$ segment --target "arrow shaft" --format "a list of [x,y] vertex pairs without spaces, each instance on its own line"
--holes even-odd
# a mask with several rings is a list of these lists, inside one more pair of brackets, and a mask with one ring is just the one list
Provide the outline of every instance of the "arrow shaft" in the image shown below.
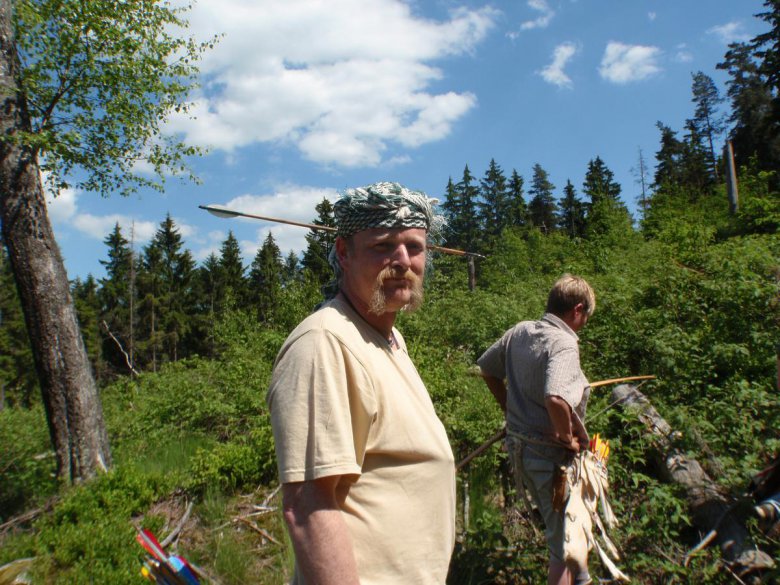
[[[220,208],[214,210],[232,216],[249,218],[302,227],[314,230],[333,232],[337,231],[337,228],[329,226],[307,223],[261,215],[242,212]],[[427,247],[431,250],[452,255],[484,257],[483,255],[440,246],[431,245]],[[208,206],[201,205],[200,208],[209,211],[213,209]]]

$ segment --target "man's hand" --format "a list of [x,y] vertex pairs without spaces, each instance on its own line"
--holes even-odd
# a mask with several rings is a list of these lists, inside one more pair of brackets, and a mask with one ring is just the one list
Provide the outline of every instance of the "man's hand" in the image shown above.
[[293,545],[297,563],[307,583],[319,585],[359,585],[356,563],[352,545],[352,541],[338,504],[345,494],[339,495],[337,488],[343,476],[332,476],[314,480],[282,484],[283,514]]

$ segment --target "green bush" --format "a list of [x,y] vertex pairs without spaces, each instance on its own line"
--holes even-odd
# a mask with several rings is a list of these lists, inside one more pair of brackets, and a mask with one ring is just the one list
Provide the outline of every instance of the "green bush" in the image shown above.
[[0,410],[0,477],[0,523],[25,510],[40,504],[44,500],[54,494],[59,486],[55,478],[56,460],[52,449],[43,407],[39,405],[29,409],[13,407]]
[[131,469],[120,467],[95,479],[87,484],[73,487],[63,491],[50,513],[41,517],[34,526],[37,538],[26,535],[10,539],[2,548],[0,559],[4,562],[24,556],[36,557],[33,573],[34,582],[101,583],[131,584],[144,582],[140,575],[139,557],[141,550],[135,540],[136,530],[130,520],[146,511],[152,503],[170,491],[173,487],[164,476],[145,475]]

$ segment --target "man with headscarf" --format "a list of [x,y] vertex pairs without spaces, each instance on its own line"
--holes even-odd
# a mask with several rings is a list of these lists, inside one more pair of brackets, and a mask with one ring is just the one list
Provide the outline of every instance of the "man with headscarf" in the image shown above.
[[454,460],[443,425],[437,417],[425,387],[409,357],[403,338],[394,325],[398,311],[415,309],[422,301],[422,284],[426,263],[427,236],[441,227],[443,220],[432,211],[435,201],[395,183],[380,183],[347,191],[333,207],[338,234],[329,259],[337,275],[331,296],[290,334],[277,356],[267,397],[274,434],[279,473],[283,491],[283,512],[297,560],[292,584],[434,585],[444,584],[455,537]]

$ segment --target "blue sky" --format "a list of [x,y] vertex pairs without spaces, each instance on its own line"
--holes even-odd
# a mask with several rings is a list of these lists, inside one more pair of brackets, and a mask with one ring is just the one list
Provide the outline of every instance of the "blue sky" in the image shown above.
[[580,193],[588,162],[599,155],[623,187],[622,197],[632,211],[640,191],[635,172],[641,151],[652,173],[658,144],[657,120],[682,133],[685,119],[692,117],[691,74],[700,70],[713,78],[725,96],[725,73],[716,69],[731,41],[748,40],[768,27],[753,15],[764,10],[761,0],[520,0],[486,3],[470,0],[199,0],[190,14],[190,33],[199,39],[225,35],[202,63],[202,86],[192,97],[196,119],[172,118],[167,131],[181,134],[189,142],[210,148],[209,154],[192,162],[201,185],[168,180],[164,195],[150,190],[125,199],[67,190],[49,201],[49,210],[70,278],[105,275],[99,261],[107,256],[103,240],[117,222],[140,250],[170,212],[198,263],[218,248],[231,229],[238,239],[248,265],[270,229],[284,253],[303,250],[305,229],[256,221],[219,219],[197,208],[202,204],[223,204],[241,211],[308,222],[315,218],[314,206],[326,196],[333,201],[341,190],[382,180],[397,181],[441,200],[449,177],[460,181],[465,165],[480,179],[493,158],[508,177],[514,168],[530,183],[532,167],[538,163],[548,172],[558,198],[569,179]]

